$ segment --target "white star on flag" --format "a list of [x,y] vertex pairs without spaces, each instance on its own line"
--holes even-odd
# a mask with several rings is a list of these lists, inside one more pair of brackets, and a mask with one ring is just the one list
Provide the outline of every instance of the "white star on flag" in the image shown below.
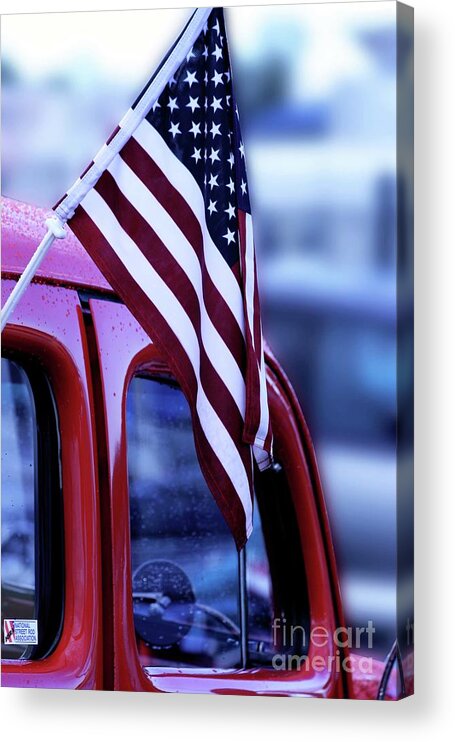
[[211,153],[209,157],[211,160],[212,164],[212,166],[215,161],[219,161],[219,155],[218,157],[219,150],[214,150],[214,148],[211,148]]
[[190,129],[189,128],[189,132],[193,134],[194,138],[199,135],[201,134],[200,125],[199,121],[198,123],[192,122],[192,125]]
[[212,103],[210,105],[213,109],[214,114],[217,110],[221,110],[222,108],[221,102],[221,98],[219,98],[213,97]]
[[189,96],[189,102],[188,102],[186,107],[192,108],[191,109],[192,113],[194,113],[195,109],[200,108],[197,98],[192,98],[194,97]]
[[222,73],[218,73],[215,69],[214,76],[211,78],[215,85],[216,88],[219,84],[223,84],[223,77]]
[[228,229],[226,235],[224,235],[225,239],[227,239],[228,243],[229,244],[235,241],[235,233],[232,231]]
[[187,74],[186,78],[183,80],[189,85],[190,89],[194,83],[197,83],[197,79],[196,74],[197,73],[188,71]]
[[177,134],[181,134],[181,132],[179,128],[179,124],[177,123],[172,123],[171,121],[171,126],[169,130],[169,131],[174,138]]

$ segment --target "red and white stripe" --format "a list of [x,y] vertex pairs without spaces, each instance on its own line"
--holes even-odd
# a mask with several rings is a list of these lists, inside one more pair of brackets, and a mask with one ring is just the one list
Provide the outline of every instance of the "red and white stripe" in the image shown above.
[[4,619],[4,644],[15,644],[14,623],[14,619]]

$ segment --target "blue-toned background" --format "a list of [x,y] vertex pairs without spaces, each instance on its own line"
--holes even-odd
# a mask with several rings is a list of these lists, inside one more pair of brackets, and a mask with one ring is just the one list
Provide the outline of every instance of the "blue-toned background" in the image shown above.
[[[372,618],[377,629],[375,654],[383,656],[395,637],[396,563],[396,403],[396,76],[407,72],[396,68],[396,7],[394,2],[229,8],[227,18],[241,121],[245,142],[257,246],[266,338],[294,384],[315,441],[332,526],[348,625],[362,625]],[[188,16],[188,10],[7,16],[2,21],[3,141],[3,195],[50,207],[74,181],[121,118]]]

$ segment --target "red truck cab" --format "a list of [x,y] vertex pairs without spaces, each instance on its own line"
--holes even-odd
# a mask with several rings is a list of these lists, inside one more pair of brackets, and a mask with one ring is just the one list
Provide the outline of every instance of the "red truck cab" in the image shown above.
[[[53,246],[4,331],[2,356],[3,428],[2,619],[24,618],[37,621],[36,644],[9,645],[2,631],[2,683],[8,686],[369,698],[376,695],[380,662],[370,676],[360,671],[359,658],[335,638],[344,621],[329,524],[312,441],[296,397],[278,361],[267,351],[267,375],[277,463],[273,470],[257,476],[254,532],[246,548],[246,567],[240,570],[235,545],[201,476],[195,454],[188,405],[156,349],[69,230],[66,238]],[[42,237],[45,211],[4,198],[2,225],[3,256],[2,304],[6,299]],[[239,606],[242,598],[248,606],[243,620]]]

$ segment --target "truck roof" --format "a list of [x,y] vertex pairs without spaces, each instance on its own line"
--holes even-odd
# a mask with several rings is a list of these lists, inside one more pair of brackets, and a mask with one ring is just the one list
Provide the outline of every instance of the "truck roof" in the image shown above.
[[[45,219],[51,214],[50,210],[3,197],[1,198],[2,277],[18,277],[23,271],[46,232]],[[62,285],[80,287],[97,291],[108,291],[112,292],[112,288],[71,230],[68,227],[66,239],[54,241],[36,274],[43,281]]]

